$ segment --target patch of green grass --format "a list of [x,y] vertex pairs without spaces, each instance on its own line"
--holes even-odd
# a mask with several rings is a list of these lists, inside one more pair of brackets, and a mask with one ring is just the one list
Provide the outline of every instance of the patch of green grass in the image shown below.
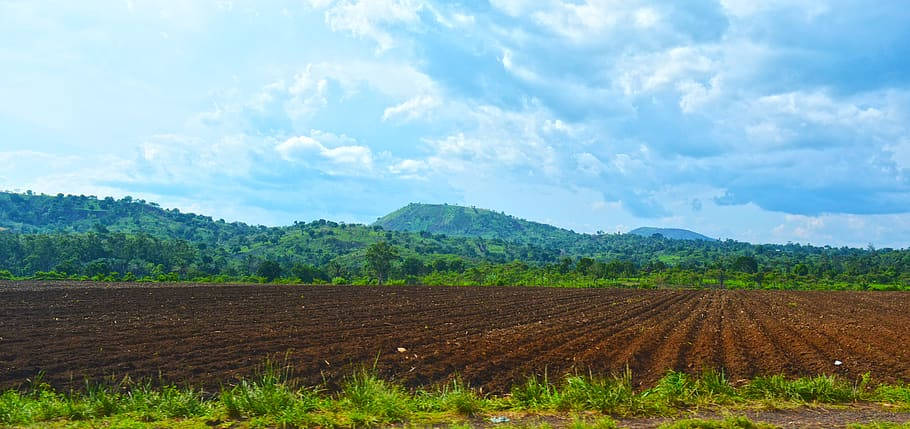
[[874,423],[862,424],[850,424],[846,427],[849,429],[910,429],[910,423],[903,423],[881,422],[872,422]]
[[910,411],[910,385],[900,384],[902,385],[881,385],[876,388],[874,395],[877,399],[881,401],[899,405],[901,410],[906,411]]
[[401,388],[380,378],[366,370],[362,370],[349,378],[344,385],[339,400],[339,406],[343,408],[353,424],[360,426],[366,426],[384,423],[394,423],[403,421],[411,414],[412,404],[412,397],[404,392]]
[[[829,376],[790,379],[781,376],[759,377],[741,387],[732,387],[722,372],[706,371],[698,375],[670,371],[650,389],[639,391],[633,388],[629,371],[610,377],[569,375],[554,384],[543,378],[531,377],[513,388],[510,395],[499,397],[481,396],[457,379],[436,389],[411,392],[366,370],[359,371],[346,379],[338,392],[333,394],[313,388],[297,388],[292,384],[289,369],[266,364],[257,376],[223,388],[214,396],[189,388],[143,384],[102,385],[89,383],[82,391],[60,394],[39,381],[22,390],[10,390],[0,393],[0,426],[50,427],[200,427],[201,423],[226,424],[242,423],[241,427],[307,427],[372,426],[398,424],[428,425],[449,422],[457,423],[469,417],[484,418],[495,412],[574,412],[593,413],[575,419],[570,427],[613,428],[617,423],[604,415],[625,416],[673,415],[684,409],[729,404],[746,407],[797,407],[807,403],[841,404],[856,401],[884,402],[910,408],[910,387],[903,385],[880,385],[870,389],[868,376],[857,383]],[[718,421],[685,420],[673,423],[671,428],[737,428],[768,427],[740,418]],[[899,427],[881,423],[879,427]]]
[[724,420],[713,420],[691,419],[681,420],[664,424],[658,427],[660,429],[767,429],[776,428],[776,426],[764,423],[760,423],[754,422],[745,417],[731,417]]
[[437,391],[432,392],[420,391],[415,398],[417,411],[436,412],[448,412],[470,417],[480,413],[489,408],[490,402],[484,398],[479,397],[475,392],[463,384],[459,379],[455,379]]
[[639,413],[644,410],[644,403],[641,396],[635,393],[631,384],[631,373],[627,370],[622,375],[607,377],[593,377],[571,376],[567,377],[564,385],[557,395],[553,395],[559,410],[593,410],[608,414],[626,415]]
[[864,384],[857,386],[832,376],[819,376],[789,380],[780,375],[764,377],[758,377],[749,382],[742,390],[743,396],[753,399],[767,399],[802,402],[839,403],[851,402],[860,399],[862,393],[865,388]]
[[573,422],[568,425],[568,429],[618,429],[619,427],[616,421],[608,416],[604,416],[591,421],[585,420],[576,417]]
[[143,421],[155,421],[176,418],[184,418],[204,416],[210,414],[212,410],[212,405],[204,400],[202,392],[191,389],[180,389],[174,386],[167,386],[156,388],[149,384],[145,384],[131,390],[127,395],[125,408],[129,410],[130,414]]
[[223,390],[219,397],[220,406],[230,419],[250,419],[251,424],[269,426],[277,425],[290,427],[316,425],[317,421],[312,413],[320,407],[322,400],[317,391],[312,389],[295,389],[288,383],[289,369],[283,369],[267,363],[259,376],[250,381],[244,380],[232,388]]
[[540,380],[534,375],[526,379],[525,383],[513,386],[511,393],[511,402],[513,407],[530,410],[537,410],[549,408],[557,401],[558,394],[554,386],[549,383],[546,378]]

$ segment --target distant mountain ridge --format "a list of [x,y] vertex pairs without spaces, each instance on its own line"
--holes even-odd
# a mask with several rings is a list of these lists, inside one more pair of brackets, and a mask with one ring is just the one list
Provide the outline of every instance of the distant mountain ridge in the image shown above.
[[480,208],[443,204],[424,204],[412,203],[380,218],[373,224],[387,230],[413,232],[424,232],[454,236],[477,237],[523,243],[559,242],[576,238],[579,234],[569,230],[541,223],[529,221],[499,212]]
[[676,228],[640,227],[628,232],[630,234],[646,237],[650,237],[656,234],[659,234],[665,238],[681,240],[691,240],[714,241],[718,240],[689,230]]
[[301,280],[318,271],[324,280],[361,278],[370,274],[365,264],[366,248],[381,241],[396,247],[401,257],[395,265],[399,279],[437,273],[453,284],[536,284],[548,270],[564,274],[576,270],[586,257],[599,262],[605,271],[608,265],[628,275],[658,272],[670,267],[694,275],[720,263],[753,274],[758,267],[781,276],[805,277],[821,271],[831,279],[886,283],[900,280],[910,286],[909,250],[816,247],[791,243],[755,245],[731,240],[717,241],[691,231],[641,228],[626,234],[584,234],[484,209],[447,205],[411,204],[385,216],[371,226],[319,220],[277,227],[255,226],[161,208],[156,204],[126,197],[119,199],[88,196],[23,194],[0,192],[0,278],[51,272],[90,276],[129,273],[139,276],[180,274],[184,280],[214,275],[231,277],[253,275],[267,262],[279,264],[283,273],[299,273]]
[[[130,233],[141,232],[164,238],[177,238],[200,242],[218,243],[229,237],[260,232],[263,227],[212,219],[207,216],[185,213],[175,209],[163,209],[156,204],[126,197],[120,200],[90,196],[24,194],[0,192],[0,231],[24,233],[41,233],[106,231]],[[426,204],[412,203],[376,220],[373,224],[389,231],[440,234],[457,237],[472,237],[575,251],[581,250],[578,246],[602,241],[599,236],[580,233],[550,225],[526,220],[500,212],[480,208],[446,204]],[[685,229],[653,228],[646,227],[633,230],[629,234],[646,237],[659,233],[665,238],[687,240],[717,241],[709,237]]]
[[[410,232],[424,232],[454,236],[477,237],[523,243],[548,243],[585,240],[595,238],[590,234],[583,234],[554,226],[522,219],[503,213],[479,208],[445,204],[428,204],[412,203],[381,218],[373,224],[387,230]],[[712,241],[718,240],[686,229],[643,227],[632,230],[628,234],[644,237],[650,237],[655,234],[659,234],[668,239]]]

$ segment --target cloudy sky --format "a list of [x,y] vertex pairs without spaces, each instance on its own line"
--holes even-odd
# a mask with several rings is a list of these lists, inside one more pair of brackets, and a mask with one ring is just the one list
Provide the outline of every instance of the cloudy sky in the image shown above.
[[220,218],[272,225],[322,218],[366,223],[409,202],[456,203],[489,208],[583,232],[624,231],[643,225],[689,228],[711,236],[749,241],[889,247],[910,246],[910,10],[902,2],[705,0],[652,2],[628,0],[483,0],[464,2],[425,0],[163,1],[0,1],[0,189],[138,197]]

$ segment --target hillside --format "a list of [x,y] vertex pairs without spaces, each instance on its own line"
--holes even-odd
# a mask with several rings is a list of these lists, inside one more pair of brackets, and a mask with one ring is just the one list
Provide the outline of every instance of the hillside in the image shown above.
[[679,240],[690,240],[713,241],[717,241],[717,240],[689,230],[684,229],[670,228],[640,227],[628,232],[630,234],[646,237],[650,237],[656,234],[659,234],[665,238]]
[[199,242],[220,243],[238,235],[254,233],[259,228],[236,222],[230,223],[205,216],[183,213],[176,209],[162,209],[156,204],[125,197],[119,200],[110,197],[99,199],[93,196],[23,194],[0,192],[0,230],[23,233],[98,232],[145,233],[156,237],[182,239]]
[[412,203],[377,220],[374,224],[387,230],[431,233],[465,237],[478,237],[502,240],[519,243],[537,243],[543,245],[551,245],[568,240],[577,239],[578,234],[571,231],[540,223],[523,220],[510,215],[489,210],[455,205],[421,204]]
[[218,275],[232,278],[255,274],[264,262],[278,262],[283,273],[316,272],[323,278],[366,278],[365,251],[370,245],[384,240],[396,248],[400,256],[392,274],[397,278],[442,275],[426,281],[448,284],[552,284],[572,272],[601,277],[648,275],[672,276],[684,284],[709,271],[731,269],[751,276],[759,270],[781,278],[823,278],[830,282],[876,281],[886,283],[910,277],[910,251],[886,249],[871,250],[800,245],[755,245],[735,241],[673,240],[669,234],[641,236],[634,234],[582,234],[486,210],[446,205],[410,205],[381,219],[374,225],[349,224],[320,220],[281,227],[250,226],[162,208],[144,201],[77,196],[0,193],[0,278],[46,272],[93,276],[111,272],[157,276],[167,272],[188,279]]

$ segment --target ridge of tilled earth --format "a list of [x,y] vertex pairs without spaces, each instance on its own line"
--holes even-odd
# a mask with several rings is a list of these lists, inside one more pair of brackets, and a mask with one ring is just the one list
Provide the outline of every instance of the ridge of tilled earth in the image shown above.
[[42,370],[44,380],[61,389],[81,388],[85,379],[150,379],[214,389],[237,378],[253,376],[267,358],[294,367],[294,380],[305,385],[325,384],[331,389],[358,368],[375,368],[380,374],[415,388],[444,382],[456,376],[485,393],[507,393],[510,386],[535,373],[555,381],[565,374],[609,374],[631,369],[636,386],[649,386],[671,369],[696,373],[706,368],[722,369],[735,384],[762,374],[810,375],[835,374],[853,379],[868,371],[878,381],[910,381],[910,304],[910,294],[898,292],[812,292],[692,290],[573,289],[519,287],[381,287],[246,285],[171,285],[16,282],[0,284],[0,388],[18,387]]

